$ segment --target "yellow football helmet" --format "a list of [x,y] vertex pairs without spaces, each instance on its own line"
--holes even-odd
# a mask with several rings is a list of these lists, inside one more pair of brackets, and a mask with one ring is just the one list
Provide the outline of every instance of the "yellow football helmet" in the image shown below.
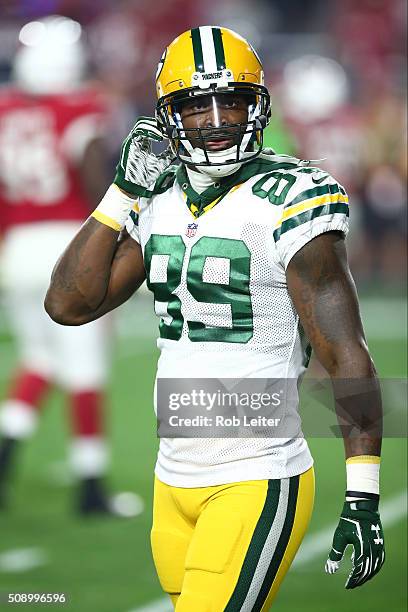
[[[220,175],[227,174],[220,168],[227,166],[238,166],[257,157],[263,148],[263,132],[269,121],[271,113],[270,95],[264,84],[264,73],[260,59],[251,45],[238,34],[227,28],[210,26],[202,26],[187,31],[180,35],[167,47],[159,63],[156,78],[157,98],[156,115],[160,129],[169,139],[175,155],[184,163],[191,163],[196,166],[217,167]],[[216,100],[217,94],[245,96],[248,108],[247,122],[220,126],[214,125],[207,128],[183,128],[180,111],[181,105],[196,96],[212,96]],[[206,148],[206,141],[213,139],[218,129],[220,138],[226,127],[231,135],[231,130],[235,130],[235,145],[229,149],[215,154]],[[191,142],[200,143],[199,147],[194,147]]]

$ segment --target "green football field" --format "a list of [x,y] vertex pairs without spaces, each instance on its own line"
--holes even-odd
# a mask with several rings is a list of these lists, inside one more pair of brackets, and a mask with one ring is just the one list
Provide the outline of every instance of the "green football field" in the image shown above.
[[[69,427],[62,396],[57,391],[49,398],[38,434],[24,446],[19,458],[9,509],[0,515],[0,608],[7,608],[4,597],[7,592],[66,592],[69,602],[60,608],[79,612],[133,612],[137,611],[164,612],[167,608],[156,577],[149,549],[149,532],[151,520],[152,477],[157,443],[151,399],[157,353],[151,332],[151,321],[138,323],[138,302],[126,306],[119,325],[109,392],[110,411],[107,419],[112,442],[112,466],[108,480],[113,491],[133,491],[143,499],[144,509],[132,519],[96,518],[81,520],[72,511],[74,488],[69,482],[65,453]],[[407,587],[406,528],[407,447],[404,439],[385,439],[381,474],[382,506],[386,535],[387,561],[380,575],[360,589],[347,592],[343,587],[349,567],[348,560],[337,576],[326,576],[323,569],[331,534],[341,510],[345,485],[345,470],[341,440],[313,439],[310,444],[315,460],[317,487],[314,516],[298,559],[285,580],[273,610],[323,612],[394,612],[406,610]],[[400,327],[404,325],[405,307],[401,300],[391,304],[370,300],[362,304],[370,347],[381,377],[402,377],[406,375],[406,331]],[[0,347],[0,385],[2,389],[15,358],[15,351],[7,331],[3,331]],[[36,605],[37,610],[58,607]],[[145,331],[141,336],[137,332],[140,327]],[[144,299],[140,309],[145,310]]]

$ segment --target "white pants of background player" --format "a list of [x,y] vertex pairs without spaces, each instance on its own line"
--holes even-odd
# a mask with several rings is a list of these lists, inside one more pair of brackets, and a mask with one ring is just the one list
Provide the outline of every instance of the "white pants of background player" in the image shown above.
[[[51,273],[56,261],[79,227],[78,223],[54,221],[21,225],[8,231],[3,241],[0,258],[0,280],[4,305],[10,326],[16,342],[19,355],[19,368],[59,386],[71,396],[80,396],[82,392],[101,393],[105,385],[109,367],[110,343],[110,318],[106,317],[86,325],[77,327],[67,327],[56,324],[46,314],[43,304]],[[92,435],[82,435],[80,431],[75,433],[71,445],[71,462],[76,475],[83,478],[100,476],[105,472],[107,464],[107,448],[102,433],[93,431]],[[30,436],[34,431],[38,418],[38,408],[10,397],[0,405],[0,433],[8,437],[20,439]]]

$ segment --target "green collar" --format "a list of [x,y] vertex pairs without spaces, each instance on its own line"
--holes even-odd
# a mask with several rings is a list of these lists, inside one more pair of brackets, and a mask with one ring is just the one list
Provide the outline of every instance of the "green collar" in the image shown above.
[[176,173],[176,180],[190,202],[194,203],[200,211],[214,200],[223,196],[233,187],[249,179],[258,174],[278,169],[288,169],[298,166],[293,158],[282,159],[284,156],[275,157],[271,155],[271,159],[267,159],[259,157],[252,161],[242,165],[236,172],[231,175],[221,178],[215,183],[209,187],[200,194],[195,191],[192,187],[189,180],[185,165],[183,164],[178,167]]

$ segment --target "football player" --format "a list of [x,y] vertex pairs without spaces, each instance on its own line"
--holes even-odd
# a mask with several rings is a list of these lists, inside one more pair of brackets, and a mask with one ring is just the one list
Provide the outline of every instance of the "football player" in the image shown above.
[[109,321],[105,319],[77,329],[65,329],[53,323],[44,313],[43,302],[53,266],[63,244],[67,244],[100,199],[107,183],[103,134],[101,130],[106,114],[105,104],[97,90],[84,83],[86,56],[79,23],[64,17],[52,16],[24,25],[20,33],[21,44],[13,63],[13,82],[0,91],[0,229],[3,241],[0,262],[0,282],[10,325],[19,350],[18,367],[12,374],[6,399],[0,405],[0,506],[7,504],[6,493],[16,449],[36,430],[40,409],[47,393],[55,383],[66,392],[69,401],[73,434],[70,453],[74,479],[79,482],[77,508],[81,513],[108,512],[108,500],[103,482],[108,465],[108,453],[103,424],[104,389],[109,365]]
[[[45,305],[52,319],[64,325],[79,325],[92,321],[126,301],[146,279],[154,297],[160,332],[157,380],[186,378],[187,373],[205,379],[300,379],[306,368],[310,344],[332,378],[345,442],[347,481],[346,499],[327,564],[328,573],[337,569],[347,543],[355,547],[354,565],[346,585],[349,589],[363,584],[379,571],[384,561],[383,536],[378,512],[381,433],[375,425],[381,410],[375,370],[366,346],[353,282],[348,267],[344,240],[348,225],[348,199],[344,188],[330,175],[304,161],[263,150],[263,133],[271,112],[261,61],[249,43],[230,29],[204,26],[184,32],[168,46],[159,63],[156,80],[157,96],[156,119],[141,118],[123,145],[113,185],[61,257],[54,270]],[[157,458],[151,543],[160,584],[170,596],[177,612],[263,611],[268,610],[305,534],[312,510],[314,494],[313,462],[306,442],[300,433],[284,438],[174,438],[162,437]],[[170,147],[158,157],[152,153],[148,142],[168,138]],[[347,385],[347,379],[357,381],[357,390]],[[295,431],[300,432],[299,416],[295,414]],[[171,158],[181,163],[167,167]],[[117,241],[126,225],[127,235]]]

